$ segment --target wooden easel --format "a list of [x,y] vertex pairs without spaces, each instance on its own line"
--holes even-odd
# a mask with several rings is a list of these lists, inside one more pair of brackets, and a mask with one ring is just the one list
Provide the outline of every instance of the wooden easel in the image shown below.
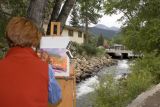
[[[56,77],[56,79],[61,87],[62,91],[62,99],[58,104],[54,105],[49,104],[49,106],[47,107],[76,107],[76,81],[74,69],[70,64],[70,76],[68,77]],[[56,36],[60,36],[61,29],[60,22],[51,22],[51,35]]]
[[59,22],[51,22],[51,26],[50,29],[51,27],[50,31],[50,35],[56,36],[60,36],[61,34],[60,35],[61,31],[61,23]]

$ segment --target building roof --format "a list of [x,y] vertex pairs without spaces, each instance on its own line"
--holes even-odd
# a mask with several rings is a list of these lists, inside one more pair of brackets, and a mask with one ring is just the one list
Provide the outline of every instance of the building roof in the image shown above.
[[64,29],[77,31],[80,32],[85,32],[80,28],[74,27],[66,25],[65,24]]

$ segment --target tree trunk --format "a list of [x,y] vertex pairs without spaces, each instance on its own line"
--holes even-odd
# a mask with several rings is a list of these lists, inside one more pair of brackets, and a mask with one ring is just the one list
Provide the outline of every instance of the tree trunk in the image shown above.
[[54,4],[52,5],[54,5],[53,8],[53,9],[50,20],[48,24],[47,31],[47,35],[51,34],[50,33],[50,29],[51,23],[52,21],[56,21],[59,15],[62,4],[62,2],[65,0],[55,0]]
[[[57,8],[57,10],[53,10],[52,15],[53,13],[53,16],[48,25],[47,31],[47,34],[50,34],[48,32],[51,32],[49,31],[48,30],[50,30],[50,25],[51,21],[55,21],[56,18],[56,22],[61,22],[62,26],[62,30],[63,30],[63,26],[64,26],[69,15],[71,10],[74,5],[76,0],[66,0],[64,5],[63,5],[62,9],[60,13],[59,12],[61,5],[63,1],[63,0],[62,1],[60,0],[61,1],[58,0],[57,1],[55,4],[55,7],[57,5],[57,2],[58,2],[59,2],[59,6],[58,6],[53,8]],[[58,16],[58,12],[59,14]],[[62,34],[62,31],[61,32]]]
[[72,9],[74,5],[76,0],[66,0],[64,5],[58,18],[57,21],[61,22],[62,26],[64,26],[69,15],[71,10]]
[[42,28],[43,22],[42,24],[43,21],[44,9],[48,1],[49,0],[31,0],[30,3],[29,7],[27,11],[27,17],[33,21],[37,26],[37,27]]
[[87,7],[86,9],[85,7],[85,16],[84,15],[85,19],[85,32],[86,38],[85,42],[88,43],[89,39],[88,30],[88,22],[89,24],[88,20],[88,16],[87,18],[88,12],[87,14],[88,8],[88,4],[85,2],[85,6],[86,8]]
[[89,38],[88,31],[88,19],[89,18],[85,17],[85,32],[86,38],[85,42],[88,43]]

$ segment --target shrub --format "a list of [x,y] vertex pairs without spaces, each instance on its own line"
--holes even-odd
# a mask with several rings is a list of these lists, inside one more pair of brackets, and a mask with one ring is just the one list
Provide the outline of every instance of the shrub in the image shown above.
[[117,81],[112,77],[114,76],[107,76],[105,79],[101,80],[99,85],[96,89],[96,92],[94,97],[92,97],[96,99],[93,99],[93,102],[95,102],[94,105],[96,107],[124,107],[125,103],[124,104],[126,97],[126,91],[124,87],[123,86],[123,81]]
[[151,73],[144,70],[144,71],[137,72],[133,72],[128,78],[126,81],[126,85],[127,93],[126,93],[128,98],[126,100],[128,99],[128,103],[129,102],[139,95],[142,91],[143,92],[149,88],[153,83],[154,77]]
[[105,48],[97,48],[97,56],[102,56],[103,54],[103,57],[106,53]]
[[87,55],[92,56],[97,54],[97,47],[94,46],[90,44],[85,43],[85,44],[82,45],[83,48]]
[[132,71],[139,73],[140,72],[149,72],[155,77],[154,82],[155,83],[159,83],[160,81],[160,56],[159,56],[154,53],[150,54],[146,54],[143,58],[144,59],[140,59],[136,60],[135,64],[133,64],[135,65],[131,67]]
[[95,56],[99,55],[97,56],[104,55],[105,51],[103,48],[98,48],[94,45],[90,43],[86,43],[82,44],[81,45],[76,43],[72,43],[71,53],[72,51],[74,53],[75,50],[75,53],[81,55]]

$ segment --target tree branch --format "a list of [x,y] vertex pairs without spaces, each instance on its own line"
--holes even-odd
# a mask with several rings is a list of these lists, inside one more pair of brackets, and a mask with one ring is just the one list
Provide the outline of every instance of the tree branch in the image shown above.
[[13,16],[13,15],[0,9],[0,13],[1,13],[8,16]]

